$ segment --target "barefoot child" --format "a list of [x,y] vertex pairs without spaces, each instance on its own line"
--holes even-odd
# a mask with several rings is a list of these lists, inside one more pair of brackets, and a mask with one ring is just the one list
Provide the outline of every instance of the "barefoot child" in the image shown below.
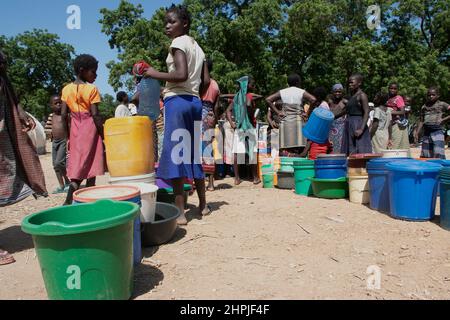
[[373,149],[375,153],[382,153],[383,150],[386,150],[392,146],[392,113],[391,109],[387,107],[386,103],[387,104],[389,97],[386,93],[378,93],[374,100],[376,107],[374,111],[374,115],[372,124],[370,130],[371,138]]
[[421,157],[426,158],[435,158],[446,159],[445,152],[445,145],[444,126],[446,122],[450,121],[450,116],[444,117],[446,112],[450,111],[450,107],[448,103],[439,100],[440,95],[438,87],[431,87],[428,91],[426,104],[422,107],[421,112],[419,125],[415,133],[416,144],[418,141],[418,136],[423,126],[424,129],[424,134],[422,142],[422,150]]
[[61,111],[65,134],[68,132],[67,126],[67,122],[69,111],[71,116],[71,122],[69,140],[69,147],[70,155],[67,170],[67,176],[71,181],[65,204],[70,205],[73,200],[73,193],[79,189],[83,180],[87,180],[86,186],[91,187],[95,185],[96,177],[104,174],[104,152],[102,140],[103,132],[102,121],[99,111],[98,105],[101,101],[100,93],[94,83],[97,76],[98,62],[92,55],[79,55],[74,62],[74,70],[77,78],[74,83],[69,84],[63,89],[62,96],[63,105]]
[[53,112],[52,121],[52,129],[51,135],[52,145],[52,158],[54,170],[60,187],[56,189],[53,193],[54,194],[64,193],[69,186],[70,182],[67,176],[66,164],[67,150],[67,137],[66,132],[63,125],[63,119],[61,113],[62,101],[60,95],[53,95],[50,100],[50,105]]

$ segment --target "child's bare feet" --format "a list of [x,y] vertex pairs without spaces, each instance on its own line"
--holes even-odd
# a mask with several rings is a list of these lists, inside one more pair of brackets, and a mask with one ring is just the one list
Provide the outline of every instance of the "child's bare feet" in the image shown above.
[[256,178],[255,180],[254,178],[253,184],[256,185],[260,184],[261,182],[262,181],[258,178]]
[[215,191],[215,187],[213,186],[209,186],[208,185],[207,190],[212,192]]
[[182,225],[184,226],[188,224],[187,218],[186,218],[185,214],[181,214],[179,218],[177,219],[177,223],[178,225]]
[[237,186],[241,184],[241,180],[239,179],[235,179],[235,185]]

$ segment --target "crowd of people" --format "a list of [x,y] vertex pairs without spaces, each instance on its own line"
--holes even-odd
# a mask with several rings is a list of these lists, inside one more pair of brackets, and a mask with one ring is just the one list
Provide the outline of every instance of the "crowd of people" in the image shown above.
[[[242,155],[255,184],[260,184],[256,161],[258,149],[255,141],[247,138],[245,132],[257,129],[257,100],[266,101],[268,108],[269,133],[278,142],[278,155],[308,157],[313,160],[321,153],[342,153],[346,154],[379,152],[386,149],[409,149],[408,118],[411,107],[411,98],[400,96],[398,83],[389,84],[388,93],[381,92],[374,97],[374,110],[370,108],[369,98],[362,88],[364,77],[356,73],[348,79],[349,95],[345,94],[343,84],[335,84],[330,92],[321,86],[310,93],[301,88],[300,76],[293,73],[288,78],[288,87],[266,97],[256,94],[256,80],[248,75],[237,80],[238,88],[235,94],[222,94],[216,81],[211,78],[212,64],[196,41],[189,34],[191,19],[186,7],[173,5],[166,13],[165,32],[172,41],[168,51],[167,66],[168,72],[161,72],[142,62],[138,63],[133,72],[137,79],[148,77],[167,83],[161,93],[160,116],[153,126],[155,153],[155,159],[159,159],[158,177],[172,182],[176,204],[182,213],[178,221],[181,225],[187,224],[184,207],[184,181],[193,179],[199,199],[198,214],[209,215],[211,211],[206,199],[205,173],[208,177],[208,190],[214,190],[214,175],[222,164],[232,166],[236,185],[240,185],[239,159]],[[52,123],[53,163],[59,185],[55,193],[68,192],[64,205],[71,205],[74,193],[85,179],[87,187],[96,185],[96,177],[105,174],[103,136],[103,122],[99,113],[100,93],[95,84],[98,62],[92,55],[80,55],[74,60],[75,81],[65,86],[60,95],[53,95],[50,102],[53,113]],[[11,205],[31,195],[47,196],[44,177],[37,155],[25,132],[33,128],[33,123],[20,106],[6,74],[6,57],[0,53],[0,206]],[[420,123],[415,134],[416,142],[423,128],[422,157],[445,158],[443,126],[450,118],[444,114],[450,110],[449,104],[439,100],[439,88],[433,87],[428,90],[427,101],[421,109]],[[214,150],[199,163],[194,159],[196,155],[191,151],[189,161],[176,164],[171,154],[178,142],[172,139],[173,131],[185,129],[194,137],[197,122],[202,126],[202,150]],[[317,107],[331,111],[335,118],[328,142],[321,144],[303,138],[302,128]],[[115,113],[116,118],[138,115],[139,99],[120,91],[117,95],[118,106]],[[0,265],[14,262],[14,258],[5,251],[0,251]],[[193,138],[190,145],[193,151],[198,141]],[[217,134],[204,136],[212,130]],[[228,107],[222,109],[222,102]]]

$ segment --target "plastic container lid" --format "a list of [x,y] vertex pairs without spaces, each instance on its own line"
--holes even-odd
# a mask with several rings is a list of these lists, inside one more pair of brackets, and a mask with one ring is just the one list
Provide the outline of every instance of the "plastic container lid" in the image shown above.
[[110,177],[110,182],[112,182],[131,181],[131,180],[135,181],[139,180],[139,181],[148,179],[153,180],[155,179],[155,173],[150,173],[150,174],[134,176],[120,177]]
[[349,156],[350,159],[368,159],[379,158],[383,157],[383,154],[378,154],[368,153],[366,154],[354,154]]
[[428,162],[441,164],[442,166],[446,167],[450,167],[450,160],[446,160],[440,159],[438,160],[434,159],[432,160],[428,160]]
[[435,163],[423,162],[415,160],[403,160],[401,161],[396,161],[392,163],[386,165],[387,169],[392,171],[407,172],[421,173],[426,172],[439,172],[442,167],[441,165]]
[[154,193],[158,191],[159,188],[156,185],[147,183],[128,183],[127,185],[139,188],[141,192],[141,195]]
[[87,203],[94,202],[99,201],[97,200],[107,199],[119,201],[123,201],[135,198],[140,197],[141,193],[140,189],[138,187],[130,186],[113,185],[111,186],[100,186],[82,189],[75,192],[73,198],[75,202]]
[[412,160],[414,159],[404,158],[379,158],[371,160],[367,163],[367,170],[384,170],[388,169],[386,167],[387,164],[392,163],[396,161],[403,161]]
[[322,183],[337,182],[347,182],[348,180],[348,178],[346,177],[340,177],[342,178],[332,179],[325,179],[313,178],[309,178],[311,181],[316,182],[320,182],[318,183],[324,182]]
[[347,156],[346,154],[321,154],[317,156],[317,159],[326,159],[341,158],[345,158],[346,160]]
[[295,169],[296,166],[297,167],[314,166],[315,161],[314,160],[304,159],[300,160],[302,161],[298,160],[294,161],[293,165]]

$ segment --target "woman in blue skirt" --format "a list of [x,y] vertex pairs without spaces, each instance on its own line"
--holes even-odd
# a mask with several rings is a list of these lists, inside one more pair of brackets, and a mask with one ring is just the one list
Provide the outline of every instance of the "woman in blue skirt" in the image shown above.
[[185,179],[194,179],[199,199],[199,211],[203,216],[212,213],[206,202],[205,189],[205,177],[202,166],[201,145],[202,103],[199,97],[202,89],[208,87],[210,79],[204,52],[193,38],[188,35],[191,22],[190,15],[186,7],[173,5],[166,13],[166,35],[172,39],[167,60],[168,73],[157,72],[152,66],[146,72],[146,76],[159,80],[167,82],[164,94],[165,126],[163,148],[158,167],[158,177],[164,179],[172,181],[177,206],[182,213],[177,222],[181,225],[186,225],[187,221],[184,211],[184,205],[183,188]]

